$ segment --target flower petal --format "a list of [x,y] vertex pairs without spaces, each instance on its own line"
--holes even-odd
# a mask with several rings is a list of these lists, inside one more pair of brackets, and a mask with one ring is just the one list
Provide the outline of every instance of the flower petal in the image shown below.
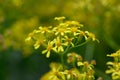
[[51,57],[50,56],[50,51],[48,51],[46,55],[47,58]]
[[44,50],[43,49],[42,54],[44,54],[48,51],[46,50]]

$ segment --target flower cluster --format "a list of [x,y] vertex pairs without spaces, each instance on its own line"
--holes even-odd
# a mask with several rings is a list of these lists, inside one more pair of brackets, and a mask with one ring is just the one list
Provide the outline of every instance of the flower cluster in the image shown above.
[[[34,31],[30,33],[26,39],[26,41],[28,41],[33,40],[34,44],[34,48],[37,49],[41,47],[46,48],[42,50],[42,54],[46,54],[46,57],[49,58],[51,53],[51,51],[55,51],[54,52],[59,54],[61,58],[61,63],[51,63],[50,68],[51,66],[51,71],[48,72],[45,76],[46,79],[42,78],[40,79],[43,80],[94,80],[94,74],[93,65],[96,64],[95,61],[91,61],[90,63],[86,61],[82,61],[82,57],[76,53],[75,52],[69,53],[69,51],[73,48],[81,46],[85,44],[89,41],[98,41],[95,37],[95,35],[94,34],[87,31],[83,31],[81,28],[83,27],[83,25],[76,21],[64,21],[65,17],[55,17],[55,21],[56,19],[59,23],[58,25],[54,26],[47,26],[49,27],[43,26],[45,27],[40,26],[38,30],[34,30]],[[67,58],[65,58],[66,56],[67,54]]]
[[[34,31],[30,33],[26,39],[26,41],[34,40],[32,41],[36,42],[34,44],[34,48],[37,49],[42,46],[44,46],[46,49],[42,51],[42,54],[45,54],[46,52],[46,57],[49,58],[50,56],[51,51],[53,51],[57,53],[61,53],[65,52],[65,51],[68,47],[71,48],[69,47],[73,48],[71,47],[77,47],[81,46],[81,44],[85,42],[85,43],[91,40],[96,41],[94,40],[98,40],[95,37],[95,35],[87,31],[80,30],[82,29],[80,28],[84,26],[83,25],[76,21],[64,21],[65,17],[55,17],[55,21],[56,20],[61,23],[57,24],[59,25],[53,26],[47,26],[49,27],[43,26],[45,27],[40,26],[38,30],[34,30]],[[85,40],[82,40],[83,39]]]
[[107,62],[107,65],[110,65],[108,66],[109,70],[106,70],[107,75],[108,74],[111,74],[113,80],[120,80],[120,51],[119,49],[116,53],[112,53],[112,54],[106,56],[113,57],[114,59],[114,61],[112,62],[108,61],[110,62]]
[[52,63],[50,64],[51,70],[40,79],[43,80],[94,80],[94,69],[93,71],[94,66],[92,66],[96,64],[96,62],[94,60],[90,62],[90,63],[86,61],[82,61],[82,57],[76,53],[75,52],[69,53],[67,57],[68,64],[69,63],[75,63],[71,68],[68,66],[67,65],[65,69],[63,69],[63,66],[59,63]]
[[[72,66],[77,72],[76,73],[77,77],[72,80],[94,80],[94,69],[93,71],[94,66],[92,65],[96,65],[96,61],[94,60],[93,60],[89,63],[88,61],[84,61],[82,60],[82,56],[77,54],[78,53],[76,53],[74,52],[70,53],[66,56],[68,56],[67,61],[68,63],[72,64]],[[69,80],[69,79],[68,78],[68,80]],[[71,79],[70,78],[70,80],[71,80]]]

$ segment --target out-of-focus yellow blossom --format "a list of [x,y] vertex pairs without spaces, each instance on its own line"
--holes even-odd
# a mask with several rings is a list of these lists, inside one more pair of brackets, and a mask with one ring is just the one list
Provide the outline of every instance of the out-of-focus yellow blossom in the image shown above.
[[86,61],[85,62],[79,61],[77,63],[77,67],[78,65],[81,69],[82,67],[81,72],[81,76],[83,80],[83,78],[89,80],[94,80],[94,72],[93,67],[94,69],[92,62],[92,60],[90,64]]
[[62,71],[62,65],[58,63],[51,63],[50,66],[51,70],[40,79],[41,80],[65,80],[64,74],[60,71]]
[[107,64],[109,69],[107,70],[106,71],[107,74],[111,74],[112,79],[115,80],[119,80],[120,78],[120,61],[119,63],[120,57],[120,50],[116,51],[116,53],[113,53],[109,55],[106,56],[111,57],[115,58],[114,59],[114,61],[109,62],[111,61],[107,62]]
[[110,57],[118,57],[120,55],[118,54],[114,53],[109,55],[108,53],[107,56]]
[[96,65],[96,61],[94,60],[92,60],[91,63],[92,65]]
[[76,58],[76,55],[78,55],[74,52],[70,53],[68,53],[67,56],[67,61],[68,63],[72,63],[75,62]]
[[66,25],[67,24],[70,26],[76,26],[83,27],[83,25],[76,21],[66,21]]
[[45,40],[44,39],[40,39],[37,41],[36,42],[34,45],[34,48],[37,49],[43,44]]
[[109,54],[106,56],[113,57],[120,57],[120,50],[116,51],[116,53],[113,53],[109,55]]
[[59,21],[65,19],[65,17],[63,16],[61,17],[55,17],[54,19]]
[[58,80],[56,79],[60,80],[64,80],[64,76],[61,71],[62,69],[62,65],[58,63],[51,63],[50,65],[51,71],[51,75],[49,76],[49,80]]
[[34,35],[36,31],[35,29],[33,32],[29,33],[28,37],[24,40],[26,41],[30,41]]
[[78,62],[77,65],[79,66],[83,66],[84,65],[83,62]]
[[79,75],[79,71],[76,69],[74,68],[70,70],[65,70],[63,73],[63,75],[64,73],[67,79],[65,80],[78,80]]
[[[52,63],[50,64],[51,70],[40,79],[43,80],[94,80],[94,72],[93,67],[94,69],[93,65],[95,62],[96,61],[91,61],[90,65],[87,61],[83,62],[81,56],[74,52],[70,53],[67,55],[69,59],[71,59],[70,65],[72,61],[73,62],[78,63],[78,65],[74,65],[74,66],[70,68],[66,65],[64,65],[65,68],[64,69],[62,64],[56,63]],[[78,58],[80,59],[77,59]]]
[[49,27],[44,27],[40,26],[38,32],[44,33],[49,32],[51,31],[47,28]]
[[[85,80],[87,79],[88,80],[94,80],[94,72],[93,67],[94,69],[93,65],[94,65],[97,63],[93,60],[89,63],[86,61],[83,62],[82,59],[82,57],[76,53],[75,52],[71,52],[73,53],[70,53],[66,56],[68,56],[67,62],[70,63],[74,64],[73,65],[73,67],[78,68],[79,74],[76,74],[78,78],[75,80],[82,80],[80,79]],[[75,67],[76,64],[77,67]],[[74,80],[73,78],[72,80]],[[69,75],[70,77],[70,74]]]

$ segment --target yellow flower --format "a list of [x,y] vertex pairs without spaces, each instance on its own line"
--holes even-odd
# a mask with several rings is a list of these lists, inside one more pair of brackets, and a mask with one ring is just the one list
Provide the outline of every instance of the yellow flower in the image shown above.
[[79,71],[78,73],[77,69],[72,69],[68,70],[65,70],[63,73],[66,75],[67,79],[68,80],[73,80],[76,79],[74,80],[78,79],[78,77]]
[[44,27],[40,26],[38,31],[36,32],[47,33],[45,32],[50,32],[49,28],[51,28],[51,26],[49,27]]
[[83,66],[84,65],[83,62],[77,62],[77,66]]
[[61,71],[62,69],[62,68],[61,64],[57,63],[51,63],[50,65],[51,69],[50,73],[51,71],[49,78],[49,80],[65,80],[64,77],[64,76]]
[[67,62],[69,63],[73,63],[77,61],[75,60],[79,61],[76,63],[79,65],[81,63],[78,63],[82,60],[82,56],[81,56],[74,52],[70,53],[68,53],[67,56]]
[[29,33],[27,38],[24,40],[27,41],[31,40],[34,35],[36,31],[35,29],[33,32]]
[[70,34],[71,32],[74,36],[79,35],[77,34],[81,31],[77,28],[79,27],[73,26],[69,28],[67,28],[69,31]]
[[39,39],[39,41],[38,39],[34,45],[34,48],[37,49],[43,44],[45,40],[43,39]]
[[113,80],[117,80],[120,79],[120,64],[119,60],[120,56],[119,58],[120,54],[120,50],[116,51],[116,53],[113,53],[109,55],[106,56],[113,57],[114,58],[114,62],[107,62],[107,65],[109,65],[108,68],[110,69],[106,70],[107,75],[108,74],[111,74]]
[[92,60],[91,63],[92,65],[96,65],[96,61],[94,60]]
[[42,80],[65,80],[65,78],[63,72],[61,71],[62,69],[62,65],[58,63],[53,63],[53,61],[50,65],[51,70],[44,75],[43,74],[42,78],[39,79]]
[[59,34],[63,36],[66,35],[64,34],[68,32],[67,31],[66,27],[65,27],[57,26],[59,27],[54,27],[53,30],[55,33],[55,35],[59,35]]
[[68,36],[64,36],[64,37],[65,38],[61,39],[65,41],[64,45],[67,46],[70,44],[71,44],[73,48],[74,44],[72,41],[74,38],[69,38]]
[[85,31],[86,35],[94,41],[95,41],[99,42],[98,38],[97,40],[94,34],[87,31]]
[[85,33],[84,31],[80,31],[79,35],[80,33],[80,36],[84,36],[85,40],[89,39],[88,38]]
[[68,53],[67,56],[67,62],[69,63],[73,63],[76,59],[76,55],[78,55],[74,52],[70,53]]
[[72,26],[71,31],[74,35],[75,36],[78,30],[79,33],[79,31],[77,27],[73,27]]
[[50,56],[50,51],[53,50],[54,50],[53,44],[54,44],[51,40],[51,43],[49,40],[46,50],[44,50],[43,49],[42,54],[45,54],[46,52],[46,57],[49,58]]
[[55,46],[54,50],[58,52],[63,52],[64,51],[63,44],[58,36],[55,40],[54,38]]
[[116,53],[112,53],[112,54],[109,55],[109,54],[106,56],[113,57],[118,57],[120,54]]

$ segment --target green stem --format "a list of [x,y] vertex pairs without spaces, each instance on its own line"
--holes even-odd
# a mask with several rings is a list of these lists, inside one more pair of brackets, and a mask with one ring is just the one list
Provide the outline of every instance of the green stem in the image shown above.
[[82,36],[79,36],[75,44],[76,45],[82,40]]
[[[61,54],[61,61],[63,69],[64,72],[65,69],[64,58],[64,54]],[[65,80],[67,80],[66,74],[65,76]]]
[[64,54],[65,54],[70,50],[70,46],[69,44],[63,53]]
[[74,46],[75,47],[79,47],[84,45],[90,41],[90,39],[89,39],[84,42],[78,45]]
[[[70,45],[68,45],[64,52],[61,54],[60,54],[62,66],[63,68],[63,72],[65,69],[64,58],[64,54],[65,54],[69,51],[70,47]],[[67,76],[65,74],[65,80],[67,80]]]
[[61,57],[61,61],[63,68],[63,70],[65,70],[64,59],[64,54],[65,54],[69,51],[70,47],[70,45],[68,45],[68,46],[65,50],[60,56]]
[[65,70],[64,61],[64,56],[65,55],[61,54],[61,61],[63,69],[64,70]]

